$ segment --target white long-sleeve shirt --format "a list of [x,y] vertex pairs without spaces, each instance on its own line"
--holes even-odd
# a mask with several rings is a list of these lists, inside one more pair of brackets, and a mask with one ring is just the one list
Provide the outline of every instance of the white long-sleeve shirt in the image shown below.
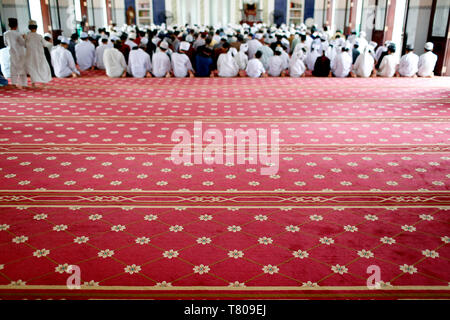
[[239,71],[239,67],[236,61],[229,50],[229,52],[220,54],[219,59],[218,57],[217,65],[218,73],[219,77],[234,77],[238,75]]
[[370,52],[362,52],[357,58],[354,65],[353,64],[354,73],[359,77],[366,77],[364,78],[370,77],[374,68],[375,63],[375,59],[374,58]]
[[131,50],[128,61],[128,71],[133,77],[138,78],[142,78],[146,76],[147,72],[151,72],[152,64],[151,65],[150,55],[140,48],[136,50]]
[[95,57],[95,66],[99,69],[104,70],[105,68],[103,61],[103,57],[104,51],[111,47],[107,44],[103,44],[103,43],[96,48]]
[[6,46],[10,48],[10,72],[11,80],[13,84],[18,84],[23,86],[27,86],[27,74],[25,64],[25,41],[21,34],[16,30],[8,30],[4,35],[4,42]]
[[430,51],[428,51],[420,56],[418,66],[418,75],[422,77],[426,77],[431,76],[435,67],[437,59],[437,55]]
[[54,70],[56,77],[61,78],[69,77],[73,73],[79,74],[79,72],[76,68],[74,60],[72,55],[70,51],[61,46],[56,46],[51,52],[51,59]]
[[114,78],[121,77],[127,68],[127,66],[124,55],[118,49],[114,48],[109,48],[105,50],[103,57],[103,61],[106,69],[106,74],[110,77]]
[[169,57],[167,53],[162,51],[154,53],[153,55],[153,59],[152,63],[153,75],[156,77],[162,77],[166,76],[167,73],[171,71],[171,62]]
[[418,67],[419,57],[415,54],[413,52],[409,52],[401,57],[399,64],[399,68],[398,69],[400,76],[406,77],[410,77],[414,76],[417,72],[418,71]]
[[282,74],[280,73],[287,68],[285,64],[285,60],[284,59],[281,55],[279,56],[274,56],[270,57],[268,61],[268,74],[274,77],[278,77]]
[[351,70],[352,66],[352,56],[347,52],[340,52],[334,59],[332,65],[332,71],[335,77],[340,77],[340,78],[348,76]]
[[246,72],[249,77],[256,78],[260,77],[265,71],[264,67],[262,63],[259,59],[254,58],[250,60],[247,65]]
[[397,57],[393,54],[389,54],[384,56],[379,68],[378,73],[379,76],[384,77],[392,77],[394,76],[397,69],[398,61]]
[[11,77],[10,68],[10,49],[9,47],[5,47],[5,48],[0,49],[0,63],[1,71],[3,75],[5,78],[9,78]]
[[303,61],[303,53],[299,51],[296,52],[298,53],[293,54],[290,61],[289,68],[289,76],[297,78],[302,76],[306,70],[306,67]]
[[260,47],[262,47],[262,43],[260,41],[256,39],[251,39],[253,40],[248,41],[248,53],[249,59],[253,59],[256,52],[257,52]]
[[175,77],[179,78],[183,78],[187,76],[189,70],[193,71],[193,68],[191,62],[189,58],[186,54],[180,53],[173,53],[171,57],[172,68],[174,73]]
[[82,71],[86,70],[90,68],[94,65],[95,59],[95,47],[89,40],[85,40],[79,43],[75,46],[75,50],[77,61],[77,63]]

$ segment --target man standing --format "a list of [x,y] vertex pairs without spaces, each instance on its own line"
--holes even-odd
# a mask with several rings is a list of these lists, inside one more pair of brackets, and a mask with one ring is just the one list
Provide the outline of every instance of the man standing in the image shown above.
[[25,41],[22,35],[17,31],[18,25],[17,19],[13,18],[8,19],[10,30],[4,34],[4,40],[5,44],[10,50],[10,65],[11,81],[13,85],[20,89],[27,85],[27,76],[25,64]]
[[398,70],[398,75],[402,76],[403,77],[415,77],[418,70],[418,66],[419,58],[413,51],[413,46],[411,45],[407,45],[405,49],[406,50],[406,54],[401,57]]
[[30,32],[25,36],[26,54],[25,60],[27,73],[30,75],[32,87],[35,87],[36,83],[45,83],[49,82],[52,78],[50,68],[47,62],[44,51],[44,41],[41,35],[36,32],[38,27],[36,21],[30,19],[29,24],[29,28]]
[[433,43],[429,42],[427,42],[424,47],[424,48],[426,52],[420,56],[418,66],[418,75],[421,77],[433,77],[434,75],[434,70],[436,63],[437,59],[437,55],[432,52],[434,47]]
[[82,71],[90,69],[94,67],[95,55],[95,47],[88,39],[88,33],[82,32],[80,36],[81,42],[75,46],[75,50],[77,59],[77,63]]

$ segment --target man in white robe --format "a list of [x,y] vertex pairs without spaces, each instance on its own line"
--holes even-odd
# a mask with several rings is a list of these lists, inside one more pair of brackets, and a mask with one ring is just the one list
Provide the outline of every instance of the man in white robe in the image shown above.
[[414,49],[412,45],[407,45],[405,49],[406,54],[402,56],[399,63],[398,71],[398,75],[404,77],[416,77],[416,74],[418,70],[418,66],[419,58],[413,51],[413,49]]
[[310,51],[307,54],[305,62],[306,65],[309,70],[314,70],[314,66],[317,59],[319,57],[322,55],[321,47],[320,43],[313,43],[312,42]]
[[189,42],[184,41],[180,43],[179,52],[180,53],[176,52],[171,55],[172,69],[175,77],[179,78],[183,78],[189,75],[192,79],[194,76],[194,71],[191,62],[189,58],[186,54],[189,50],[190,46]]
[[70,76],[75,77],[79,76],[80,72],[77,69],[72,55],[68,48],[70,42],[69,39],[63,37],[61,40],[60,45],[57,46],[52,50],[51,55],[52,66],[53,66],[56,77],[61,78],[65,78]]
[[168,54],[167,53],[168,48],[169,50],[169,46],[166,41],[162,41],[159,46],[160,50],[153,54],[152,69],[153,76],[160,78],[163,77],[170,78],[171,76],[171,62]]
[[247,66],[248,62],[248,54],[247,56],[248,48],[248,44],[244,43],[243,42],[240,46],[239,51],[235,58],[238,64],[240,70],[245,70]]
[[9,47],[5,47],[5,48],[0,49],[0,65],[1,71],[3,75],[6,79],[11,78],[10,67],[10,49]]
[[113,78],[126,77],[127,66],[124,55],[119,49],[122,44],[120,41],[116,41],[113,48],[107,48],[104,53],[103,58],[103,62],[106,70],[106,74],[110,77]]
[[373,46],[369,45],[368,45],[364,51],[357,58],[354,65],[353,66],[353,76],[356,77],[364,77],[366,78],[371,76],[376,77],[375,60],[373,50]]
[[332,72],[335,77],[343,78],[349,76],[350,73],[352,68],[352,57],[349,53],[349,48],[347,47],[342,47],[340,53],[338,53],[331,63],[331,68]]
[[224,42],[223,48],[227,50],[226,53],[222,53],[219,57],[217,62],[217,66],[218,76],[221,77],[236,77],[239,73],[239,67],[234,57],[235,54],[237,54],[237,50],[234,48],[230,48],[230,44],[228,42]]
[[304,63],[306,49],[301,49],[303,50],[294,50],[294,52],[292,56],[291,57],[289,65],[289,76],[295,78],[302,77],[305,75],[306,67]]
[[433,77],[434,75],[434,70],[437,60],[437,55],[432,52],[434,47],[433,43],[429,42],[427,42],[424,47],[424,48],[426,52],[420,56],[418,66],[418,76],[423,77]]
[[80,36],[81,42],[75,45],[75,50],[78,67],[83,71],[90,69],[93,69],[95,60],[95,47],[88,39],[88,33],[82,32]]
[[285,60],[281,55],[283,50],[281,47],[277,47],[275,51],[275,55],[269,58],[268,63],[268,75],[274,77],[285,76],[286,70],[288,67]]
[[30,19],[29,24],[29,28],[30,32],[25,36],[26,54],[25,58],[26,68],[27,72],[30,76],[32,87],[35,87],[36,83],[46,83],[52,80],[50,67],[45,56],[44,47],[45,43],[43,37],[36,32],[38,27],[36,21]]
[[248,55],[249,59],[253,59],[255,55],[255,54],[262,46],[261,40],[263,39],[263,35],[262,33],[258,33],[255,35],[255,39],[250,39],[252,40],[248,41]]
[[17,19],[13,18],[9,18],[9,24],[10,30],[4,33],[4,42],[6,46],[10,48],[10,69],[11,81],[17,88],[21,89],[27,85],[27,76],[25,64],[25,41],[22,35],[17,31],[18,23]]
[[150,56],[145,50],[148,43],[148,38],[142,38],[140,43],[139,48],[131,50],[129,55],[128,68],[128,73],[134,77],[137,78],[152,77],[151,72],[152,66]]
[[95,49],[95,67],[101,70],[105,70],[105,65],[104,67],[103,59],[104,51],[108,48],[110,48],[110,45],[108,43],[108,38],[106,37],[102,37],[100,45]]
[[260,60],[262,53],[261,51],[257,51],[255,54],[255,58],[251,59],[248,63],[246,69],[246,75],[252,78],[267,77],[267,74],[261,61]]
[[398,59],[395,54],[396,48],[395,44],[391,43],[388,47],[387,54],[382,59],[380,66],[378,70],[378,76],[385,77],[393,77],[395,74],[397,70],[398,64]]

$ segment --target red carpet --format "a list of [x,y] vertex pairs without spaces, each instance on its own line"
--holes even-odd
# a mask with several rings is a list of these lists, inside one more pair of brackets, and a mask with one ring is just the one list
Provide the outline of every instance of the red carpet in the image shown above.
[[[95,71],[77,79],[54,79],[46,89],[24,90],[0,89],[0,299],[87,299],[91,298],[196,299],[402,299],[450,298],[450,80],[446,78],[422,79],[354,79],[280,78],[258,79],[109,79]],[[181,128],[194,132],[194,120],[203,122],[203,129],[279,129],[279,171],[273,175],[260,175],[263,165],[175,164],[171,160],[172,132]],[[68,265],[77,265],[81,272],[81,289],[67,289]],[[368,266],[379,266],[381,289],[367,288]]]

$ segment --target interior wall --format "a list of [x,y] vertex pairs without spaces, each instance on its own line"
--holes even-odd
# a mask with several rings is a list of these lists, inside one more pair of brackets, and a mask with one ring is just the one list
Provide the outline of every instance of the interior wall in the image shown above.
[[22,33],[28,32],[28,23],[30,19],[28,4],[27,0],[1,0],[3,9],[2,16],[2,21],[3,19],[7,30],[8,30],[8,18],[17,18],[19,23],[18,30]]
[[432,0],[410,0],[410,6],[408,12],[406,31],[407,39],[407,44],[414,44],[415,51],[418,55],[424,53],[423,47],[426,42],[427,38],[430,19],[431,12]]
[[125,24],[126,23],[125,16],[126,12],[125,8],[125,4],[124,0],[111,0],[112,10],[112,19],[114,24],[115,22],[117,26],[121,26]]

